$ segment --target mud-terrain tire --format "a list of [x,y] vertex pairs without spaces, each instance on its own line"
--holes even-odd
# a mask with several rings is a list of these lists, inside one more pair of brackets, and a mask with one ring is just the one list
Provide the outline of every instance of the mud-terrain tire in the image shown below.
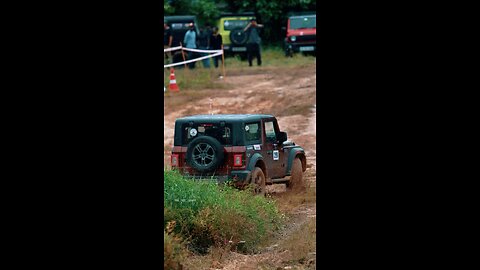
[[202,136],[196,138],[189,143],[187,147],[186,160],[189,165],[196,170],[201,173],[209,172],[214,170],[221,165],[224,159],[224,149],[220,142],[214,138],[209,136]]
[[266,178],[261,168],[257,167],[255,167],[251,174],[251,180],[250,184],[253,185],[253,191],[255,195],[258,195],[265,196],[266,192]]
[[287,188],[287,190],[292,191],[300,191],[305,189],[306,188],[305,181],[303,174],[302,162],[299,158],[295,158],[292,165],[290,181],[286,184]]
[[235,29],[230,32],[230,39],[233,45],[242,45],[246,44],[248,37],[247,33],[242,31],[244,30],[242,29]]

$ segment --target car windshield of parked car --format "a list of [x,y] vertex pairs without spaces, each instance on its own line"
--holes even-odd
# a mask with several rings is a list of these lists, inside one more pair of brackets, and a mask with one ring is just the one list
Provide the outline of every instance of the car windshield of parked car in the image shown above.
[[203,124],[196,124],[192,126],[188,125],[189,124],[184,124],[182,128],[182,138],[183,145],[187,145],[191,141],[196,138],[200,136],[208,136],[212,137],[216,139],[223,145],[232,145],[232,134],[231,132],[232,128],[231,124],[226,124],[222,125],[218,124],[205,123]]
[[290,29],[312,28],[316,28],[316,16],[314,17],[310,17],[292,18],[290,20]]

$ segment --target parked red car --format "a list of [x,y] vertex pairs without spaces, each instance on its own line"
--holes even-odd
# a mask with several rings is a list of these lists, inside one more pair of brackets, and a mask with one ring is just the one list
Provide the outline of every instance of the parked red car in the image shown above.
[[316,52],[316,14],[311,14],[309,15],[297,15],[289,16],[286,29],[285,48],[285,56],[293,56],[293,52]]

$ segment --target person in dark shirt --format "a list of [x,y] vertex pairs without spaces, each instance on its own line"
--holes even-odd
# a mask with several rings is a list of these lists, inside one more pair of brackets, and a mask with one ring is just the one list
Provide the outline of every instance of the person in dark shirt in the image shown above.
[[[170,27],[168,25],[166,20],[164,20],[164,49],[169,48],[171,47],[173,38],[172,36]],[[168,61],[170,52],[165,52],[164,55],[165,59]]]
[[249,64],[249,66],[252,66],[252,63],[253,57],[256,57],[258,66],[260,66],[262,62],[261,60],[261,56],[260,49],[261,39],[259,35],[258,28],[262,28],[264,26],[262,25],[257,23],[255,19],[252,19],[250,23],[247,25],[243,31],[246,32],[248,31],[247,50],[247,56]]
[[[206,50],[208,50],[210,46],[210,36],[208,32],[202,27],[198,30],[200,30],[198,37],[198,43],[199,49]],[[202,61],[204,68],[210,68],[210,58],[205,58],[207,59],[203,59]],[[200,55],[201,57],[210,55],[207,53],[200,53]]]
[[[222,43],[223,45],[222,37],[218,32],[218,27],[213,27],[213,32],[211,36],[210,37],[210,45],[212,50],[218,50],[222,49]],[[215,68],[218,68],[218,60],[222,60],[222,55],[221,55],[213,57],[213,60]]]

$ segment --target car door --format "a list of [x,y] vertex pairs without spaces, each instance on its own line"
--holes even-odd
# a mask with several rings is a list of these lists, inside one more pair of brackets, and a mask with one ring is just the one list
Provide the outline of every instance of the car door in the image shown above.
[[266,152],[265,161],[266,161],[269,178],[275,179],[276,178],[283,178],[285,175],[285,160],[286,156],[282,148],[282,145],[278,144],[277,134],[280,132],[275,118],[270,119],[265,119],[263,122],[263,129],[264,133],[263,136],[264,140],[263,144],[265,148]]

